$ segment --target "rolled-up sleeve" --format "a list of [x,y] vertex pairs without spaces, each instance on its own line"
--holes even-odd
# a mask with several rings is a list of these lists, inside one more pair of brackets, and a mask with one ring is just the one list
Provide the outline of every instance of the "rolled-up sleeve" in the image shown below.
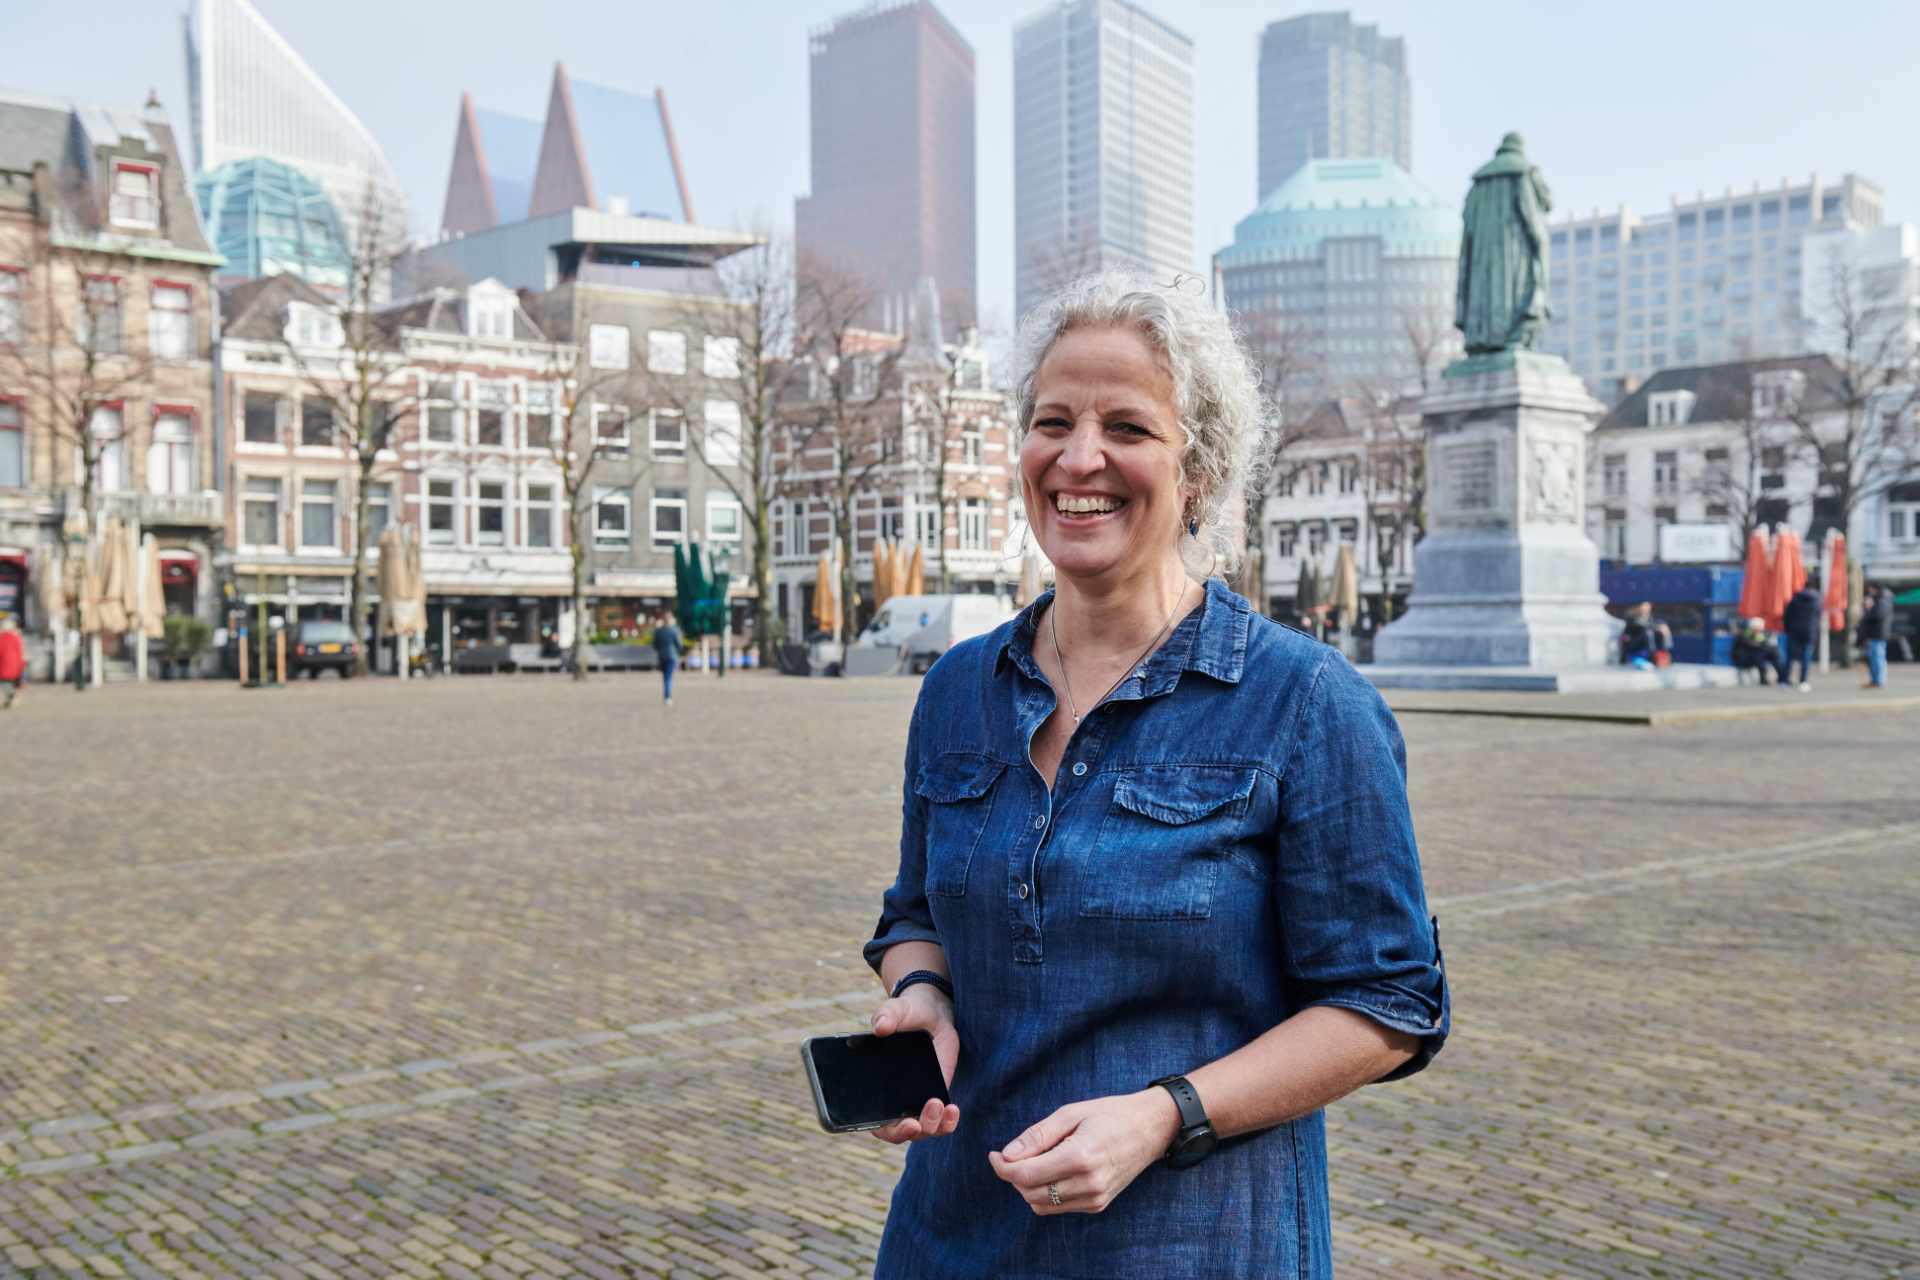
[[1350,1009],[1421,1040],[1417,1054],[1385,1079],[1401,1079],[1424,1068],[1444,1043],[1450,1028],[1450,1012],[1436,921],[1428,915],[1407,793],[1405,748],[1397,723],[1378,693],[1338,653],[1327,652],[1292,728],[1293,741],[1281,779],[1276,892],[1283,939],[1281,960],[1292,1010],[1323,1004]]
[[877,974],[886,950],[897,943],[913,940],[939,942],[926,895],[926,856],[927,802],[916,787],[920,766],[921,710],[917,705],[910,727],[905,758],[902,823],[899,867],[895,883],[883,894],[883,908],[872,939],[863,948],[864,957]]

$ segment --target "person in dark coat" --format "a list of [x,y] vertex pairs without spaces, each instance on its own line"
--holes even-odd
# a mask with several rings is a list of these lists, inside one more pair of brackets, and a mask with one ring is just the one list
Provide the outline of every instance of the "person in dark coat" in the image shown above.
[[672,686],[682,647],[682,633],[670,618],[664,618],[654,629],[652,644],[658,657],[663,679],[663,697],[665,705],[672,705]]
[[1801,692],[1812,692],[1807,678],[1810,664],[1824,617],[1823,597],[1817,587],[1809,583],[1789,600],[1783,614],[1783,632],[1786,638],[1786,650],[1779,669],[1781,683],[1788,683],[1789,673],[1794,663],[1798,660],[1800,672],[1798,686]]
[[1864,609],[1857,633],[1866,654],[1870,679],[1864,687],[1878,689],[1886,687],[1887,646],[1892,633],[1894,594],[1890,588],[1872,583],[1865,588]]
[[1640,602],[1626,615],[1621,640],[1623,663],[1631,663],[1637,659],[1643,658],[1658,665],[1660,661],[1656,654],[1671,652],[1671,633],[1668,625],[1653,616],[1651,602]]
[[1732,638],[1731,661],[1737,672],[1754,671],[1761,685],[1766,686],[1768,674],[1777,674],[1778,648],[1766,640],[1763,620],[1755,618],[1746,620],[1742,629]]

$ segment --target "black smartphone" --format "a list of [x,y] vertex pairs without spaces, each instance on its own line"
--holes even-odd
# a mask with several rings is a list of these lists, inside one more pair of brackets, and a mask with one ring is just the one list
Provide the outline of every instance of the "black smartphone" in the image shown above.
[[950,1100],[930,1032],[913,1028],[882,1037],[867,1033],[808,1037],[799,1048],[811,1084],[821,1127],[832,1134],[868,1130],[919,1114],[929,1099],[937,1098],[944,1104]]

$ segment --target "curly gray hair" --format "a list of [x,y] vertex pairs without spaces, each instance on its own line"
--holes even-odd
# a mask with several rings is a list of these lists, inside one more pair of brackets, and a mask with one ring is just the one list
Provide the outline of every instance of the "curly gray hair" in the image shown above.
[[1017,415],[1014,446],[1017,451],[1034,418],[1039,370],[1055,344],[1067,333],[1082,328],[1130,328],[1140,333],[1165,358],[1173,386],[1173,400],[1183,433],[1180,484],[1193,490],[1197,515],[1216,561],[1236,562],[1238,549],[1219,527],[1228,503],[1264,478],[1256,474],[1272,427],[1254,362],[1229,317],[1209,307],[1190,276],[1176,278],[1169,286],[1138,272],[1114,270],[1083,276],[1028,313],[1020,325],[1015,351]]

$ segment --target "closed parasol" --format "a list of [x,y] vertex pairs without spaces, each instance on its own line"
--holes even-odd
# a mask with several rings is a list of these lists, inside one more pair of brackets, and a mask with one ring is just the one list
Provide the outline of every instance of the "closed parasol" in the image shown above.
[[64,627],[69,603],[66,581],[66,564],[59,545],[55,543],[42,543],[37,551],[33,570],[41,612],[50,630],[58,630]]
[[893,584],[893,560],[888,543],[884,540],[877,540],[873,549],[873,582],[872,589],[874,606],[877,611],[892,595],[898,594]]
[[1016,605],[1023,608],[1032,603],[1043,593],[1038,556],[1036,552],[1030,549],[1021,558],[1021,573],[1015,601]]
[[159,551],[155,537],[149,534],[144,537],[140,550],[140,577],[145,582],[139,608],[138,629],[149,639],[163,639],[165,635],[164,624],[166,612]]
[[1764,528],[1755,528],[1750,534],[1745,563],[1739,606],[1740,617],[1766,619],[1780,612],[1782,606],[1772,601],[1773,583],[1768,535]]
[[88,592],[94,607],[95,631],[110,634],[124,633],[130,624],[126,601],[131,583],[131,566],[126,555],[127,531],[121,521],[115,518],[105,522],[99,540],[95,557],[95,578]]
[[1310,622],[1314,620],[1314,616],[1321,606],[1321,581],[1318,569],[1312,560],[1303,558],[1295,594],[1294,611],[1302,618]]
[[902,594],[919,596],[925,594],[923,554],[922,546],[916,542],[912,552]]
[[835,631],[838,614],[835,576],[831,556],[823,554],[817,561],[813,616],[816,630],[831,633]]
[[1823,583],[1823,605],[1826,615],[1826,630],[1838,631],[1846,628],[1850,596],[1850,586],[1845,535],[1835,530],[1830,530],[1822,557],[1825,576]]
[[1330,609],[1338,611],[1340,625],[1350,627],[1357,622],[1359,611],[1359,598],[1358,581],[1352,543],[1342,543],[1339,548],[1328,592],[1327,603]]
[[1787,602],[1806,585],[1808,578],[1804,565],[1799,534],[1782,524],[1777,531],[1772,566],[1774,579],[1772,605],[1772,612],[1766,615],[1768,629],[1777,631],[1784,630],[1783,615]]

